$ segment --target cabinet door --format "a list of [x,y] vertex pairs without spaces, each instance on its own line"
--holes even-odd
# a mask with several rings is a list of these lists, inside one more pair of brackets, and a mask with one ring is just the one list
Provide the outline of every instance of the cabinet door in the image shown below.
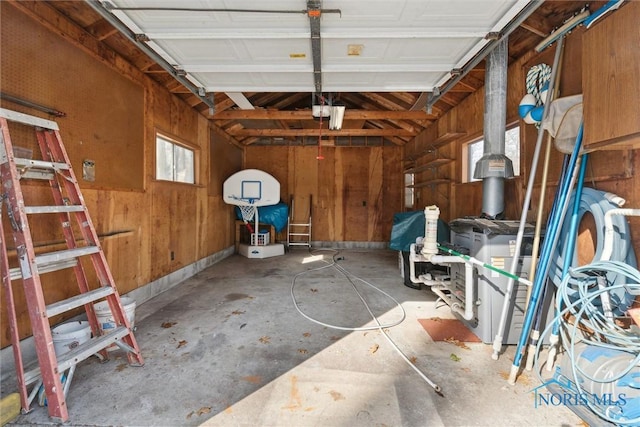
[[631,146],[640,146],[640,109],[639,105],[640,87],[640,2],[628,2],[619,9],[595,24],[583,34],[583,66],[584,110],[584,144],[588,149],[603,148],[623,148]]

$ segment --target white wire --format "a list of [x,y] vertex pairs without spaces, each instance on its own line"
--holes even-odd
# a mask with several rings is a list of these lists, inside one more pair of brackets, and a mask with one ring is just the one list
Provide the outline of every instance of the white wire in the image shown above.
[[[406,317],[406,312],[400,303],[389,294],[366,281],[348,272],[333,260],[330,262],[323,260],[326,265],[301,272],[295,275],[292,280],[291,295],[296,310],[305,318],[317,324],[334,329],[346,331],[367,331],[376,330],[380,328],[390,328],[398,325],[403,322]],[[354,285],[349,276],[352,276],[363,283],[371,287],[375,290],[383,294],[392,300],[397,305],[401,312],[401,317],[398,321],[383,325],[356,327],[344,327],[323,322],[313,318],[306,314],[301,310],[295,297],[294,291],[296,282],[300,276],[313,272],[329,268],[333,267],[347,278],[355,292],[363,303],[367,309],[372,318],[377,319],[370,309],[364,298]]]
[[[431,380],[415,366],[390,337],[385,329],[399,325],[406,319],[406,312],[401,304],[389,294],[367,281],[350,272],[336,262],[335,256],[340,252],[334,249],[322,249],[315,249],[334,252],[331,262],[323,260],[326,265],[304,271],[295,275],[292,280],[291,289],[291,295],[294,306],[299,313],[307,319],[319,325],[339,330],[350,331],[362,331],[379,330],[406,363],[426,382],[438,393],[441,394],[441,387]],[[313,318],[306,314],[301,310],[295,297],[295,288],[296,282],[299,277],[308,273],[332,267],[346,277],[353,289],[376,324],[375,326],[361,327],[346,327],[328,324]],[[378,318],[372,311],[366,300],[355,285],[352,278],[361,282],[367,285],[386,296],[394,302],[401,311],[401,319],[395,322],[388,324],[381,324]]]

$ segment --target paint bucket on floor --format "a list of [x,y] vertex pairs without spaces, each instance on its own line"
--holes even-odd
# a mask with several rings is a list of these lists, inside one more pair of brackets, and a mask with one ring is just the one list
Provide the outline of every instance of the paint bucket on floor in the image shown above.
[[[102,333],[108,333],[116,328],[116,324],[107,301],[102,301],[94,304],[94,308],[100,329]],[[125,296],[120,298],[126,316],[130,324],[132,331],[134,327],[136,303],[134,299]],[[117,349],[117,345],[113,344],[106,349],[113,350]]]
[[55,327],[51,330],[54,348],[57,358],[82,344],[90,340],[91,336],[91,329],[88,321],[74,321],[70,322],[64,323]]

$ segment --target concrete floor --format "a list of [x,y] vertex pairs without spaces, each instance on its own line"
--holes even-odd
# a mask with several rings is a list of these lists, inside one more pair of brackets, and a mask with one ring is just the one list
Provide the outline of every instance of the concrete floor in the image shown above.
[[[292,280],[296,277],[295,295],[303,312],[326,323],[349,327],[375,324],[346,279],[335,270],[327,268],[295,277],[299,273],[324,265],[320,262],[302,263],[310,255],[305,249],[296,249],[286,255],[262,260],[233,255],[137,308],[136,315],[137,338],[146,361],[145,367],[130,367],[120,351],[113,352],[111,361],[101,365],[94,357],[79,365],[67,400],[71,425],[96,426],[521,426],[582,426],[581,420],[564,406],[535,408],[532,389],[540,384],[534,374],[523,373],[514,387],[506,383],[514,349],[509,347],[497,362],[491,359],[490,345],[469,343],[466,349],[447,342],[433,342],[416,319],[434,317],[453,318],[448,307],[437,304],[431,292],[404,287],[398,272],[397,252],[385,250],[342,250],[340,265],[395,297],[406,310],[406,319],[400,325],[388,329],[389,336],[428,378],[442,387],[441,397],[401,359],[379,331],[344,331],[321,326],[302,317],[293,306],[291,294]],[[356,279],[355,283],[383,324],[401,320],[401,311],[387,298]],[[19,416],[11,425],[51,424],[46,409],[35,405],[31,413]],[[317,252],[329,258],[330,252]]]

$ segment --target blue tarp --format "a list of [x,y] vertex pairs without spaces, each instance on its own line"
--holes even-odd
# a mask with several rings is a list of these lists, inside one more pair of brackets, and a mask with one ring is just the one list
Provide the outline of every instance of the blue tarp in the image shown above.
[[[288,205],[282,202],[275,205],[258,207],[258,215],[259,223],[273,225],[275,228],[276,232],[280,232],[286,227],[288,218]],[[242,219],[242,215],[240,210],[236,205],[235,210],[236,216],[238,219]]]
[[[416,237],[424,237],[425,231],[425,221],[424,210],[419,211],[405,212],[394,214],[389,247],[394,250],[403,251],[409,251],[411,244],[416,242]],[[438,219],[438,225],[437,242],[446,242],[450,240],[450,231],[446,223]]]

